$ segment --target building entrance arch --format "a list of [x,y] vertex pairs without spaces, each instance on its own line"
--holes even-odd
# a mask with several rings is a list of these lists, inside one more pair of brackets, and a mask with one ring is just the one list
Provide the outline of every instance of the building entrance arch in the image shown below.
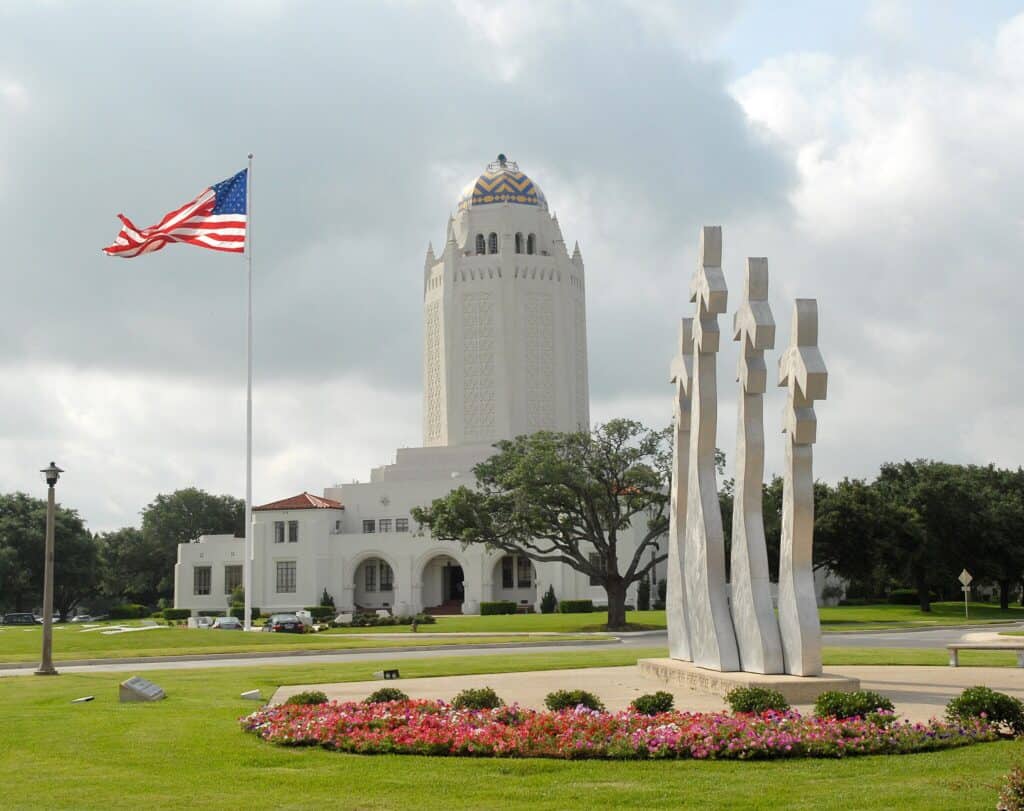
[[461,560],[446,552],[439,552],[424,560],[420,567],[418,582],[420,589],[420,599],[424,610],[433,614],[462,614],[466,600],[466,570]]

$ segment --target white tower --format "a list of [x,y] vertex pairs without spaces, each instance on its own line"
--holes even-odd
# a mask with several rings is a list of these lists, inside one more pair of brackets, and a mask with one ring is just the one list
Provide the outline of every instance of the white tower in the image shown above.
[[570,258],[556,218],[549,213],[546,199],[537,185],[503,154],[463,191],[455,216],[449,218],[445,248],[439,258],[428,248],[424,276],[424,446],[452,446],[488,443],[540,430],[571,431],[589,428],[589,418],[584,267],[578,244]]

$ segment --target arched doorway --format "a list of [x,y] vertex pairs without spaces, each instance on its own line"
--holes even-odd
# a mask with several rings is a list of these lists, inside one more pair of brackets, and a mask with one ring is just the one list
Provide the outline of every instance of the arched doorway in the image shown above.
[[354,572],[354,604],[359,609],[370,609],[393,608],[395,601],[394,569],[385,559],[377,557],[370,557],[359,563]]
[[423,567],[421,578],[421,597],[425,612],[435,614],[460,614],[465,600],[465,574],[459,562],[449,555],[441,554],[430,559]]
[[536,572],[532,561],[524,555],[504,555],[495,561],[491,579],[491,598],[495,601],[511,601],[520,606],[529,606],[526,610],[531,610],[536,603]]

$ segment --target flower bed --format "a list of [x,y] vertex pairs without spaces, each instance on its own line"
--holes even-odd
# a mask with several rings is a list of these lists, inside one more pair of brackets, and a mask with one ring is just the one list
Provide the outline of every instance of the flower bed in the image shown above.
[[319,746],[344,752],[505,757],[754,759],[911,753],[956,747],[998,738],[997,732],[982,720],[954,723],[933,720],[923,725],[877,716],[870,720],[856,718],[840,720],[804,717],[794,711],[756,715],[671,712],[650,716],[627,710],[615,714],[581,709],[543,713],[514,706],[485,710],[456,710],[441,701],[411,700],[379,704],[333,702],[315,706],[275,706],[262,709],[240,720],[244,729],[274,743],[296,746]]

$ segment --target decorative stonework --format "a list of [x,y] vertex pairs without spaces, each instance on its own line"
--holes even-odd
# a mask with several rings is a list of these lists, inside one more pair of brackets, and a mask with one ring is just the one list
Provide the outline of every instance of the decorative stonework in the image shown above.
[[737,379],[740,385],[736,450],[736,466],[731,553],[731,605],[742,670],[755,673],[774,674],[783,673],[783,660],[778,625],[772,601],[762,507],[764,456],[763,401],[767,378],[764,351],[775,346],[775,324],[768,300],[769,277],[767,259],[748,257],[743,300],[734,317],[734,340],[741,342]]
[[786,672],[801,676],[817,675],[822,672],[820,626],[815,593],[812,558],[814,515],[813,480],[813,444],[816,440],[816,417],[813,406],[814,400],[825,399],[827,392],[827,371],[818,346],[817,302],[811,299],[797,299],[794,306],[790,345],[779,361],[779,385],[788,387],[787,403],[783,416],[786,455],[783,479],[783,500],[779,584],[779,621]]
[[529,293],[526,297],[525,308],[526,398],[527,428],[532,431],[555,429],[554,398],[554,307],[551,293]]
[[437,444],[442,440],[441,373],[441,335],[440,302],[434,301],[428,304],[426,310],[425,349],[425,413],[424,417],[425,427],[425,444]]
[[463,336],[463,413],[465,439],[484,440],[493,438],[495,426],[495,368],[494,345],[494,306],[490,292],[464,294],[462,310]]
[[575,305],[575,352],[576,370],[575,391],[576,413],[579,430],[589,430],[589,409],[586,336],[585,307],[582,301],[576,300]]
[[[763,351],[774,346],[775,327],[768,302],[768,272],[766,259],[748,259],[744,300],[734,319],[734,338],[742,343],[738,377],[742,387],[738,408],[737,462],[731,559],[732,601],[727,600],[723,537],[714,466],[717,407],[715,356],[720,345],[717,315],[725,311],[727,291],[721,264],[721,229],[704,227],[701,234],[699,266],[691,285],[691,300],[697,304],[696,319],[683,321],[679,352],[672,366],[672,380],[676,385],[676,416],[670,511],[667,610],[670,656],[713,671],[736,671],[797,676],[821,676],[821,637],[814,586],[812,552],[814,519],[812,449],[817,433],[813,402],[826,396],[827,373],[817,345],[817,302],[798,298],[794,313],[791,344],[779,361],[779,385],[789,387],[784,420],[786,441],[777,626],[770,596],[761,499],[764,461],[763,402],[767,374]],[[689,432],[683,430],[688,406],[690,411]],[[685,540],[678,534],[685,525]]]

